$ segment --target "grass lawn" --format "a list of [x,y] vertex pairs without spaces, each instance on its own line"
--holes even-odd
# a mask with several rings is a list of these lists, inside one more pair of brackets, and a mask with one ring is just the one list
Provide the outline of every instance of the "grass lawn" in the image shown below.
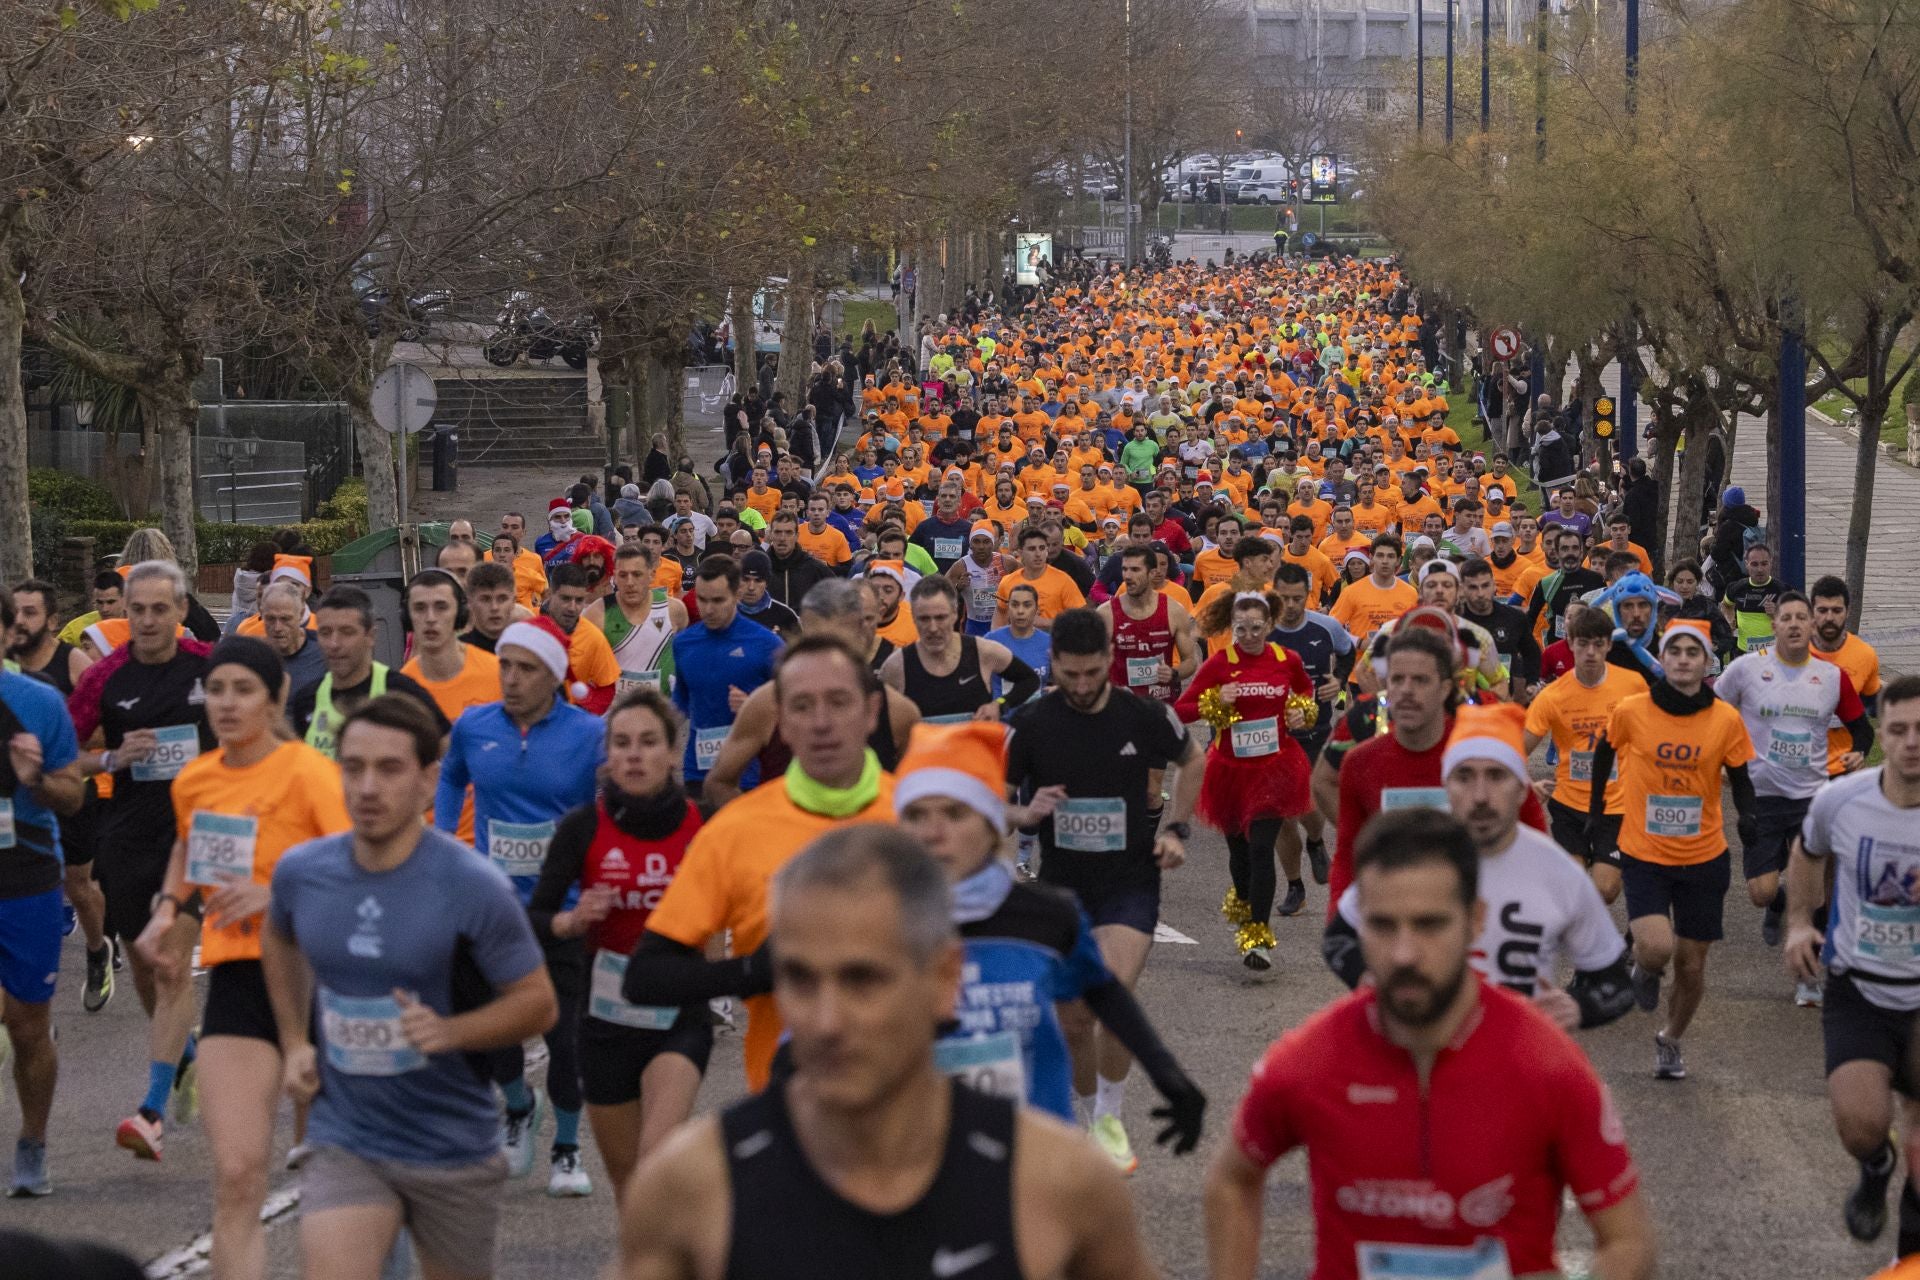
[[898,326],[897,312],[890,301],[848,300],[843,303],[842,320],[836,332],[836,337],[857,337],[866,321],[870,319],[874,322],[876,330],[883,334]]
[[[1904,448],[1906,444],[1906,426],[1902,398],[1906,383],[1920,372],[1920,363],[1915,370],[1894,387],[1886,417],[1881,426],[1880,437],[1882,441]],[[1835,422],[1844,424],[1855,404],[1845,396],[1835,392],[1820,398],[1811,407]],[[1830,360],[1838,361],[1846,354],[1832,348],[1822,348]],[[1864,392],[1864,379],[1849,380],[1849,385]]]
[[[1460,437],[1465,452],[1483,451],[1491,454],[1492,450],[1487,434],[1476,422],[1477,402],[1470,396],[1463,393],[1447,395],[1448,405],[1447,423]],[[1543,507],[1541,495],[1529,476],[1516,467],[1509,476],[1518,487],[1513,505],[1538,515]]]

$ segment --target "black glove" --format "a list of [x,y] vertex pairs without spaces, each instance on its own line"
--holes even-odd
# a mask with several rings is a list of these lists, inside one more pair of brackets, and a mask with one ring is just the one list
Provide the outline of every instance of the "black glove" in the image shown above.
[[1151,1117],[1167,1122],[1155,1139],[1157,1145],[1167,1145],[1171,1140],[1174,1155],[1191,1154],[1200,1139],[1206,1102],[1204,1094],[1189,1080],[1183,1078],[1165,1094],[1165,1104],[1152,1110]]
[[767,994],[772,991],[774,983],[772,942],[768,940],[742,960],[743,976],[747,985],[739,994],[744,998]]

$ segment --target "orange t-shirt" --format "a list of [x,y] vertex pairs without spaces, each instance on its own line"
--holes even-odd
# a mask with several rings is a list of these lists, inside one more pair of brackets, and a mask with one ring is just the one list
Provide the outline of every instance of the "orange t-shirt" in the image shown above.
[[1044,568],[1038,581],[1026,577],[1024,570],[1016,570],[1006,574],[1001,578],[997,591],[997,602],[1000,609],[1005,610],[1012,588],[1017,585],[1029,586],[1034,589],[1038,598],[1038,618],[1050,619],[1069,609],[1081,607],[1086,604],[1086,599],[1072,578],[1062,571],[1050,565]]
[[[500,700],[499,664],[496,656],[476,646],[462,645],[464,660],[462,671],[450,680],[439,682],[432,680],[424,673],[417,655],[404,664],[400,672],[413,679],[429,692],[439,709],[450,723],[456,720],[467,708]],[[474,838],[472,793],[468,788],[456,833],[463,843],[472,846]]]
[[846,534],[834,524],[828,523],[818,535],[813,532],[810,525],[803,522],[798,529],[797,540],[800,547],[830,567],[837,567],[851,561],[853,553]]
[[[1848,676],[1857,694],[1864,699],[1878,694],[1882,687],[1879,659],[1876,650],[1856,634],[1847,633],[1840,649],[1830,654],[1813,647],[1812,654],[1841,668]],[[1840,757],[1852,750],[1851,735],[1835,721],[1830,724],[1828,741],[1829,747],[1829,775],[1838,775]]]
[[[1590,799],[1592,755],[1596,741],[1605,730],[1615,707],[1630,695],[1647,692],[1647,683],[1640,675],[1609,663],[1600,686],[1589,688],[1580,682],[1575,673],[1569,670],[1544,688],[1527,708],[1525,731],[1553,742],[1558,752],[1553,799],[1578,813],[1585,813]],[[1612,815],[1623,814],[1624,795],[1616,767],[1614,778],[1607,783],[1606,812]]]
[[1314,601],[1316,609],[1322,606],[1338,582],[1340,576],[1337,568],[1327,555],[1312,546],[1302,555],[1295,555],[1290,548],[1283,548],[1283,562],[1299,565],[1309,573],[1315,585]]
[[1718,699],[1696,714],[1679,718],[1654,705],[1651,694],[1636,694],[1616,705],[1605,732],[1618,757],[1624,818],[1619,837],[1620,850],[1636,858],[1673,867],[1705,863],[1727,850],[1721,807],[1722,768],[1747,764],[1755,756],[1740,712]]
[[544,562],[538,554],[524,547],[518,552],[513,566],[516,588],[516,599],[519,604],[536,612],[549,587]]
[[[785,782],[778,781],[745,793],[722,807],[699,831],[647,923],[648,932],[698,949],[724,930],[731,930],[731,951],[738,956],[750,955],[766,940],[769,929],[769,886],[774,875],[798,852],[830,829],[862,822],[893,823],[893,777],[883,772],[874,802],[845,819],[833,819],[800,808],[789,798]],[[756,1091],[766,1088],[782,1028],[773,997],[764,995],[745,1000],[749,1021],[743,1044],[748,1085]]]
[[[282,742],[261,761],[246,767],[228,767],[223,749],[200,755],[184,767],[170,787],[178,838],[187,844],[188,883],[211,887],[244,876],[260,886],[270,885],[276,862],[286,850],[307,840],[351,829],[336,763],[303,742]],[[208,965],[260,958],[260,917],[223,923],[207,920],[201,932],[201,958]]]
[[1388,588],[1380,588],[1369,575],[1343,587],[1328,613],[1356,637],[1364,637],[1413,608],[1418,602],[1418,592],[1408,583],[1396,578]]

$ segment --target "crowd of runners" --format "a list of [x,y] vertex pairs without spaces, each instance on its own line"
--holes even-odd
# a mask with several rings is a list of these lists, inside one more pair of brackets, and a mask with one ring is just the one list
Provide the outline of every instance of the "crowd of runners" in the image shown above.
[[[1136,1135],[1210,1155],[1205,1227],[1212,1276],[1256,1274],[1267,1170],[1296,1147],[1309,1152],[1316,1280],[1552,1274],[1564,1195],[1591,1224],[1594,1276],[1651,1276],[1657,1248],[1620,1114],[1578,1034],[1643,1012],[1653,1075],[1681,1082],[1738,853],[1757,927],[1782,953],[1781,999],[1820,1006],[1837,1135],[1861,1170],[1838,1218],[1862,1241],[1884,1234],[1920,983],[1920,845],[1903,825],[1920,805],[1920,678],[1882,680],[1840,580],[1778,584],[1742,494],[1729,491],[1709,557],[1665,569],[1585,486],[1543,496],[1506,458],[1463,448],[1392,263],[1271,261],[1105,276],[930,333],[919,370],[877,369],[838,454],[809,474],[754,422],[718,502],[684,488],[657,514],[630,488],[571,487],[537,514],[452,522],[404,590],[405,665],[375,661],[375,602],[353,585],[325,587],[299,548],[266,549],[224,624],[199,606],[163,538],[143,530],[71,621],[40,581],[0,597],[11,657],[0,677],[0,989],[21,1121],[10,1194],[51,1195],[60,1150],[109,1141],[150,1162],[197,1116],[213,1159],[212,1274],[246,1280],[267,1274],[265,1201],[277,1125],[291,1123],[304,1275],[373,1280],[409,1249],[430,1277],[491,1276],[504,1183],[542,1170],[552,1197],[608,1196],[623,1277],[1136,1277],[1153,1271],[1128,1198]],[[1196,820],[1224,836],[1222,975],[1275,965],[1275,919],[1324,913],[1323,960],[1354,991],[1275,1037],[1241,1097],[1211,1108],[1134,993],[1152,952],[1164,877],[1219,875],[1187,863]],[[122,998],[146,1012],[146,1078],[127,1078],[125,1118],[49,1134],[59,1023]],[[739,1027],[748,1097],[695,1116],[715,1040]],[[68,932],[87,954],[79,998],[54,991]],[[1920,1192],[1899,1193],[1898,1253],[1920,1252]],[[591,1140],[613,1185],[596,1188],[580,1151]],[[1128,1102],[1136,1062],[1154,1097]]]

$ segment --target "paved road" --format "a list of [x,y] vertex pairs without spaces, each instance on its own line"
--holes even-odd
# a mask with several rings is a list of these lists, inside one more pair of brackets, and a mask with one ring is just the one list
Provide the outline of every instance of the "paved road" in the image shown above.
[[[1652,1018],[1638,1014],[1586,1038],[1596,1063],[1615,1092],[1660,1223],[1665,1274],[1711,1280],[1747,1280],[1754,1276],[1864,1277],[1888,1252],[1855,1245],[1844,1234],[1838,1209],[1853,1168],[1832,1138],[1822,1088],[1817,1014],[1793,1008],[1776,954],[1760,946],[1756,916],[1735,895],[1728,907],[1730,942],[1715,952],[1705,1010],[1687,1042],[1691,1080],[1664,1084],[1651,1080]],[[0,1201],[0,1224],[111,1242],[147,1261],[168,1257],[200,1236],[209,1223],[208,1163],[203,1133],[191,1127],[171,1135],[164,1166],[140,1165],[111,1145],[111,1129],[144,1087],[142,1024],[129,988],[97,1017],[78,1010],[79,948],[71,945],[56,1006],[64,1063],[51,1137],[56,1195],[41,1202]],[[1213,1100],[1202,1158],[1218,1145],[1251,1063],[1271,1036],[1301,1021],[1339,991],[1318,960],[1316,940],[1323,893],[1313,891],[1307,915],[1279,923],[1277,971],[1257,980],[1238,967],[1216,908],[1224,886],[1224,846],[1203,834],[1190,866],[1169,878],[1163,921],[1199,944],[1159,946],[1143,986],[1144,1004]],[[550,1202],[542,1185],[523,1183],[509,1193],[499,1273],[505,1280],[589,1277],[611,1256],[612,1207],[604,1186],[585,1202]],[[1170,1277],[1204,1276],[1201,1200],[1203,1160],[1146,1151],[1132,1186],[1156,1259]],[[1269,1196],[1265,1275],[1305,1276],[1312,1242],[1301,1158],[1283,1163]],[[723,1036],[703,1106],[721,1102],[742,1090],[738,1039]],[[295,1232],[289,1215],[269,1232],[274,1277],[296,1277]],[[1132,1132],[1144,1149],[1152,1090],[1141,1081],[1128,1097]],[[1589,1240],[1584,1226],[1570,1218],[1561,1238],[1571,1260]],[[0,1107],[0,1133],[11,1129],[15,1106],[9,1086]],[[289,1175],[275,1175],[276,1190],[292,1185]]]

